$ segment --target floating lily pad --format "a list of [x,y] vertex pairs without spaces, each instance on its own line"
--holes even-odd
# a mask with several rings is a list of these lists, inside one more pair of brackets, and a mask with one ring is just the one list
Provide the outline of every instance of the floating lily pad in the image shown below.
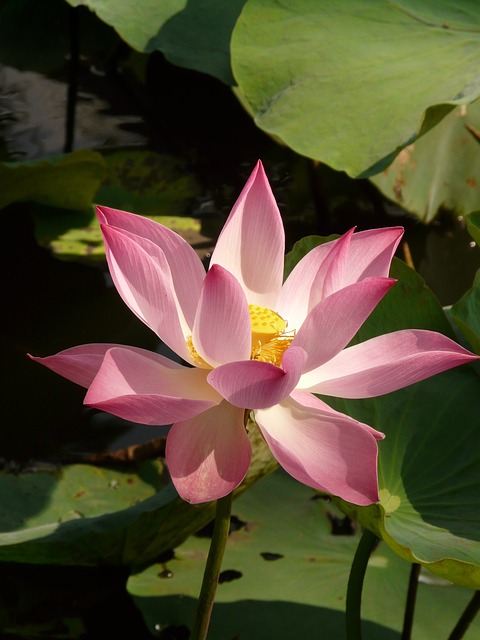
[[[476,589],[480,589],[480,511],[478,507],[480,488],[480,377],[472,366],[465,365],[385,396],[362,400],[324,399],[335,408],[356,418],[386,433],[386,439],[379,444],[379,482],[381,499],[380,504],[362,508],[339,502],[344,510],[355,517],[363,525],[378,533],[394,551],[407,560],[419,562],[435,573],[457,583]],[[416,328],[440,331],[452,337],[453,333],[438,302],[419,276],[400,261],[394,260],[392,274],[399,281],[382,301],[358,333],[356,340],[362,341],[381,334],[406,328]],[[290,266],[312,247],[312,238],[295,244],[289,262]]]
[[[208,243],[210,230],[202,230],[204,224],[198,219],[184,215],[191,206],[193,198],[199,193],[199,186],[194,176],[184,170],[181,163],[175,158],[148,151],[134,151],[117,151],[105,157],[106,175],[96,195],[91,194],[89,206],[93,199],[96,203],[148,216],[179,233],[193,245],[204,242]],[[35,214],[37,242],[50,249],[58,258],[92,262],[104,260],[105,254],[102,235],[92,206],[85,211],[76,213],[67,211],[37,210]]]
[[470,343],[473,350],[480,355],[480,281],[464,294],[464,295],[459,301],[452,306],[450,313],[452,318]]
[[86,5],[100,17],[103,21],[112,26],[127,43],[138,51],[149,53],[156,50],[162,51],[168,60],[177,65],[208,73],[217,77],[227,84],[233,84],[230,62],[230,37],[237,18],[246,0],[197,0],[191,3],[184,0],[144,0],[140,5],[134,0],[67,0],[73,6]]
[[[281,471],[259,483],[233,505],[235,527],[228,540],[209,633],[210,639],[246,638],[250,640],[305,638],[317,637],[319,628],[324,638],[345,638],[344,612],[348,577],[359,535],[348,520],[344,521],[333,505],[321,500],[315,491],[299,484]],[[174,557],[130,577],[127,587],[144,616],[151,631],[177,626],[191,627],[210,540],[206,538],[192,537],[175,550]],[[401,627],[408,583],[409,567],[382,542],[370,558],[362,604],[365,637],[374,640],[395,640]],[[428,584],[426,575],[420,584],[413,637],[428,640],[433,637],[444,637],[454,626],[472,594],[469,590],[451,585]],[[480,630],[480,621],[476,621],[465,638],[473,639]]]
[[[186,537],[208,523],[214,515],[214,502],[193,506],[180,499],[170,483],[162,462],[146,461],[137,468],[118,470],[87,465],[77,465],[32,469],[16,474],[0,473],[0,561],[41,564],[90,565],[103,564],[132,565],[151,562],[161,554],[183,542]],[[277,465],[254,425],[249,431],[254,450],[253,459],[246,478],[237,491],[238,495],[257,480],[275,469]]]
[[389,198],[394,201],[426,223],[431,222],[440,210],[447,210],[458,216],[463,216],[478,208],[480,200],[480,141],[472,132],[480,132],[480,102],[456,108],[437,125],[414,143],[401,151],[392,164],[380,174],[371,178],[372,182]]
[[62,156],[36,161],[8,163],[0,163],[0,209],[15,202],[29,201],[51,206],[75,210],[82,210],[89,206],[105,174],[105,162],[99,153],[89,150],[79,150]]
[[316,0],[295,0],[287,3],[276,0],[250,0],[244,7],[232,34],[231,51],[234,76],[261,129],[279,138],[296,152],[325,163],[354,177],[373,175],[388,166],[398,152],[441,120],[454,106],[473,102],[480,94],[478,78],[478,57],[480,34],[472,25],[479,25],[480,7],[476,2],[452,3],[448,0],[415,2],[411,0],[365,2],[361,0],[343,0],[333,3],[323,3]]

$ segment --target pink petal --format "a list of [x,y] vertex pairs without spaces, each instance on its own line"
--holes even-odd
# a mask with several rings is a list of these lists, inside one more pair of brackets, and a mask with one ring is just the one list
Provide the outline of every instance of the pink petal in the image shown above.
[[306,354],[302,349],[292,346],[284,352],[281,368],[266,362],[251,360],[226,364],[215,369],[208,374],[207,380],[222,396],[235,406],[247,409],[267,408],[282,401],[296,386],[300,377],[306,358]]
[[173,285],[180,305],[188,325],[192,326],[203,280],[205,276],[205,268],[193,248],[179,235],[161,224],[147,218],[121,211],[102,206],[97,206],[96,210],[98,218],[101,224],[119,228],[147,239],[157,245],[165,256],[170,269]]
[[86,405],[94,407],[128,420],[144,424],[159,425],[169,424],[175,421],[188,419],[220,403],[222,399],[206,382],[206,370],[183,367],[166,367],[162,361],[125,348],[113,348],[106,353],[97,375],[90,386],[84,401]]
[[196,350],[203,359],[214,367],[226,363],[250,358],[252,346],[252,334],[249,310],[245,295],[240,285],[230,273],[218,265],[213,265],[205,279],[198,307],[193,330],[193,344]]
[[346,287],[334,293],[323,300],[311,311],[292,342],[292,346],[300,347],[306,351],[308,356],[304,369],[305,373],[329,360],[342,350],[351,340],[382,298],[395,283],[393,279],[371,277]]
[[191,330],[185,318],[177,297],[170,268],[164,253],[157,245],[147,239],[116,228],[101,225],[104,236],[106,252],[109,269],[117,289],[127,306],[175,352],[187,361],[191,362],[191,358],[185,339],[191,334]]
[[[282,317],[288,319],[290,329],[298,329],[308,314],[320,300],[328,294],[367,277],[379,276],[384,277],[388,276],[391,261],[404,229],[397,227],[393,228],[371,230],[355,233],[351,236],[351,231],[343,237],[316,247],[305,256],[294,268],[284,284],[275,309]],[[346,236],[350,236],[348,243],[343,249],[339,258],[346,262],[327,286],[324,293],[324,282],[328,271],[326,261],[329,256],[331,261],[333,248],[339,243],[345,242]],[[334,275],[331,271],[330,278]]]
[[55,355],[42,358],[29,355],[31,359],[42,364],[48,368],[71,381],[84,387],[88,388],[97,374],[102,364],[105,354],[111,349],[117,347],[129,350],[142,355],[153,360],[162,366],[173,369],[182,367],[180,365],[158,354],[143,349],[115,344],[87,344],[67,349]]
[[241,483],[247,472],[251,457],[251,445],[244,426],[244,411],[223,401],[219,406],[210,409],[192,419],[174,424],[168,435],[166,447],[166,459],[172,480],[180,496],[191,503],[200,503],[218,499],[230,493]]
[[349,254],[349,267],[344,281],[343,286],[356,282],[368,277],[386,277],[389,275],[390,265],[396,249],[402,237],[404,231],[402,227],[390,227],[392,228],[374,229],[355,233],[352,238]]
[[232,210],[223,228],[212,256],[210,265],[219,264],[233,274],[244,289],[249,304],[257,304],[271,309],[275,308],[277,297],[282,285],[285,244],[284,231],[281,217],[261,162],[258,162]]
[[340,497],[347,501],[360,505],[367,505],[378,501],[377,459],[378,451],[375,436],[367,426],[341,413],[324,410],[304,394],[297,392],[280,404],[269,409],[255,412],[255,418],[274,456],[289,474],[304,484]]
[[404,330],[379,336],[344,350],[328,362],[303,376],[298,384],[300,388],[326,395],[349,398],[363,398],[372,397],[392,392],[451,368],[478,359],[478,357],[464,349],[453,341],[439,333],[422,330]]

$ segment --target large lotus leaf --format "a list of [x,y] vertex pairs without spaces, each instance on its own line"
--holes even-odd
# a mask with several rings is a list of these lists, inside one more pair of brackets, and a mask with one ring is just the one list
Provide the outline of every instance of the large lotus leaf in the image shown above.
[[395,201],[405,209],[413,213],[422,221],[426,223],[430,222],[441,209],[449,210],[457,216],[465,215],[478,208],[480,201],[480,142],[470,131],[480,129],[480,102],[476,102],[468,106],[464,105],[455,109],[432,129],[414,143],[403,149],[390,166],[381,173],[371,178],[372,182],[389,198]]
[[[133,468],[127,471],[84,465],[30,469],[16,474],[4,472],[0,474],[0,560],[25,563],[78,565],[119,564],[133,565],[151,562],[161,554],[176,546],[211,520],[214,512],[214,503],[191,505],[180,499],[168,480],[168,475],[161,462],[146,461],[137,469]],[[274,470],[277,465],[256,428],[251,424],[250,432],[254,453],[247,476],[236,493],[241,493],[258,479]]]
[[230,40],[232,31],[238,16],[246,0],[196,0],[192,2],[185,0],[145,0],[140,4],[134,0],[67,0],[73,6],[86,5],[104,21],[114,27],[121,37],[130,45],[138,51],[149,53],[156,50],[162,51],[168,60],[177,65],[208,73],[228,84],[234,83],[230,65]]
[[[305,638],[345,638],[344,610],[348,575],[360,534],[342,521],[333,505],[321,500],[313,490],[301,485],[285,474],[278,472],[259,483],[233,505],[236,529],[229,536],[209,634],[210,639],[245,638],[251,640]],[[191,626],[208,550],[209,538],[191,537],[175,551],[173,558],[130,577],[127,587],[144,616],[150,630],[166,629],[170,626]],[[394,640],[402,626],[403,609],[408,583],[409,566],[382,542],[370,559],[362,602],[365,637],[371,640]],[[470,590],[452,585],[431,584],[428,573],[420,584],[413,636],[418,640],[444,637],[451,630],[471,596]],[[480,629],[480,619],[471,628],[466,638],[474,638]]]
[[[393,550],[406,559],[419,562],[438,574],[459,584],[479,589],[480,585],[480,419],[480,378],[472,366],[457,368],[386,396],[363,400],[324,399],[332,406],[386,433],[386,439],[380,443],[379,470],[380,504],[362,508],[343,503],[342,508],[354,516],[365,526],[377,532]],[[377,335],[409,327],[435,330],[452,335],[442,309],[421,278],[399,261],[394,261],[392,275],[399,280],[360,330],[356,339],[360,342]],[[313,239],[297,242],[289,258],[289,268],[312,246]]]
[[105,174],[105,162],[99,153],[89,150],[79,150],[62,156],[41,160],[26,162],[0,163],[0,208],[4,207],[15,202],[31,201],[55,207],[60,207],[75,210],[82,210],[89,206]]
[[[199,192],[199,186],[193,175],[186,172],[179,161],[172,157],[149,151],[130,150],[116,152],[105,156],[106,174],[99,189],[95,195],[91,194],[90,204],[93,200],[97,203],[151,217],[160,223],[176,231],[194,245],[209,239],[201,234],[202,226],[200,220],[184,215],[190,207],[193,199]],[[36,223],[36,236],[39,244],[49,249],[59,258],[92,262],[103,260],[105,256],[104,246],[101,232],[92,208],[77,213],[42,209],[32,213]]]
[[450,311],[451,318],[454,320],[470,343],[474,351],[480,355],[480,282],[479,282],[467,292],[464,295],[458,302],[453,305]]
[[472,0],[456,3],[445,0],[388,0],[343,0],[325,4],[316,0],[250,0],[242,12],[233,32],[231,49],[233,73],[240,89],[254,114],[259,127],[279,138],[298,153],[316,159],[356,177],[375,174],[389,165],[397,153],[434,125],[456,105],[470,103],[479,96],[478,61],[480,34],[473,26],[480,21],[480,5]]

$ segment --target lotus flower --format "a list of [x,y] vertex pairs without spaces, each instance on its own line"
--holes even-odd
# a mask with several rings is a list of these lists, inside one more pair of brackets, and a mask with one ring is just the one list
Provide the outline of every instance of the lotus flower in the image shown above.
[[80,345],[46,358],[33,358],[56,372],[88,389],[85,404],[135,422],[156,425],[173,424],[166,443],[166,460],[175,488],[184,499],[195,504],[223,497],[241,484],[251,460],[251,446],[245,427],[246,411],[251,412],[279,465],[300,482],[362,506],[378,500],[377,442],[384,434],[331,408],[313,394],[362,399],[390,392],[476,358],[441,334],[420,330],[405,330],[383,335],[354,346],[347,346],[368,316],[396,281],[388,277],[391,260],[403,232],[399,227],[348,233],[336,240],[312,249],[297,265],[283,284],[284,234],[281,217],[262,166],[258,163],[228,218],[218,240],[207,273],[192,247],[174,232],[146,218],[101,206],[96,208],[104,238],[108,264],[115,286],[128,307],[188,364],[182,365],[154,352],[115,344]]

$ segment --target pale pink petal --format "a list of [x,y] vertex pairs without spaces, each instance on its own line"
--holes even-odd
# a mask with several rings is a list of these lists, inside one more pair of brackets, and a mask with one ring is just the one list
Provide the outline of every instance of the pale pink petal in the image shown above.
[[233,274],[244,289],[249,304],[257,304],[271,309],[275,308],[278,295],[282,285],[285,244],[284,230],[281,217],[261,162],[258,162],[232,210],[223,228],[212,256],[210,265],[219,264]]
[[284,353],[281,367],[265,362],[250,360],[225,364],[211,371],[208,375],[207,380],[217,391],[233,405],[246,409],[267,408],[283,400],[296,386],[300,377],[306,358],[306,354],[302,349],[290,346]]
[[84,401],[86,405],[100,409],[125,419],[144,424],[159,425],[169,424],[175,421],[188,419],[221,402],[222,398],[206,383],[206,370],[186,367],[167,368],[162,362],[129,349],[113,348],[106,353],[101,366],[87,393]]
[[301,347],[309,355],[304,368],[304,373],[319,366],[333,357],[343,349],[354,336],[382,298],[395,283],[394,279],[373,277],[365,279],[357,283],[348,286],[334,293],[323,300],[311,311],[292,342],[292,346]]
[[[317,304],[324,289],[324,281],[327,271],[327,267],[324,263],[337,243],[345,241],[343,237],[316,247],[307,254],[294,268],[285,282],[279,296],[279,301],[275,309],[284,319],[288,319],[289,327],[293,329],[298,329],[308,314]],[[388,276],[391,261],[404,229],[398,227],[392,228],[371,230],[354,233],[349,240],[347,265],[341,269],[342,277],[338,271],[337,276],[329,285],[329,293],[366,278],[375,276],[384,277]],[[345,252],[341,255],[345,258]]]
[[302,376],[299,383],[299,388],[326,395],[349,398],[363,398],[372,397],[392,392],[446,370],[478,359],[478,357],[464,349],[455,342],[439,333],[421,330],[403,330],[376,337],[342,351],[330,361]]
[[374,276],[385,277],[389,276],[390,265],[396,249],[402,237],[404,231],[402,227],[393,227],[389,228],[368,230],[356,233],[352,237],[349,254],[349,267],[345,274],[345,278],[343,286],[359,281],[365,278]]
[[166,447],[166,460],[173,483],[182,498],[192,503],[200,503],[218,499],[230,493],[241,483],[247,472],[251,457],[251,445],[244,426],[244,411],[223,401],[219,406],[212,408],[192,419],[174,424],[168,435]]
[[188,326],[192,326],[203,280],[205,276],[205,269],[200,259],[192,247],[179,235],[170,229],[148,218],[98,205],[96,209],[98,218],[101,224],[119,228],[147,239],[157,245],[165,255],[170,269],[173,285]]
[[247,302],[242,288],[233,276],[219,265],[214,265],[209,271],[205,279],[195,319],[193,331],[193,345],[200,356],[213,367],[226,363],[250,358],[252,346],[252,334],[250,316]]
[[122,298],[129,308],[167,344],[170,348],[187,361],[191,363],[191,357],[185,341],[192,331],[186,321],[176,294],[169,265],[164,253],[157,245],[144,238],[113,227],[101,225],[105,243],[106,254],[110,272],[116,287]]
[[152,360],[165,367],[174,369],[182,366],[158,354],[143,349],[116,344],[103,344],[95,343],[78,346],[64,350],[54,355],[42,358],[32,356],[28,354],[31,359],[45,366],[60,375],[75,383],[88,388],[97,374],[102,364],[106,352],[113,348],[117,347],[130,350]]
[[371,430],[361,423],[343,414],[330,411],[324,411],[319,407],[314,407],[309,399],[303,397],[309,394],[302,394],[297,392],[278,405],[266,410],[255,411],[255,418],[274,456],[287,472],[302,483],[317,489],[340,497],[347,501],[360,505],[367,505],[378,501],[377,459],[378,451],[375,437]]

